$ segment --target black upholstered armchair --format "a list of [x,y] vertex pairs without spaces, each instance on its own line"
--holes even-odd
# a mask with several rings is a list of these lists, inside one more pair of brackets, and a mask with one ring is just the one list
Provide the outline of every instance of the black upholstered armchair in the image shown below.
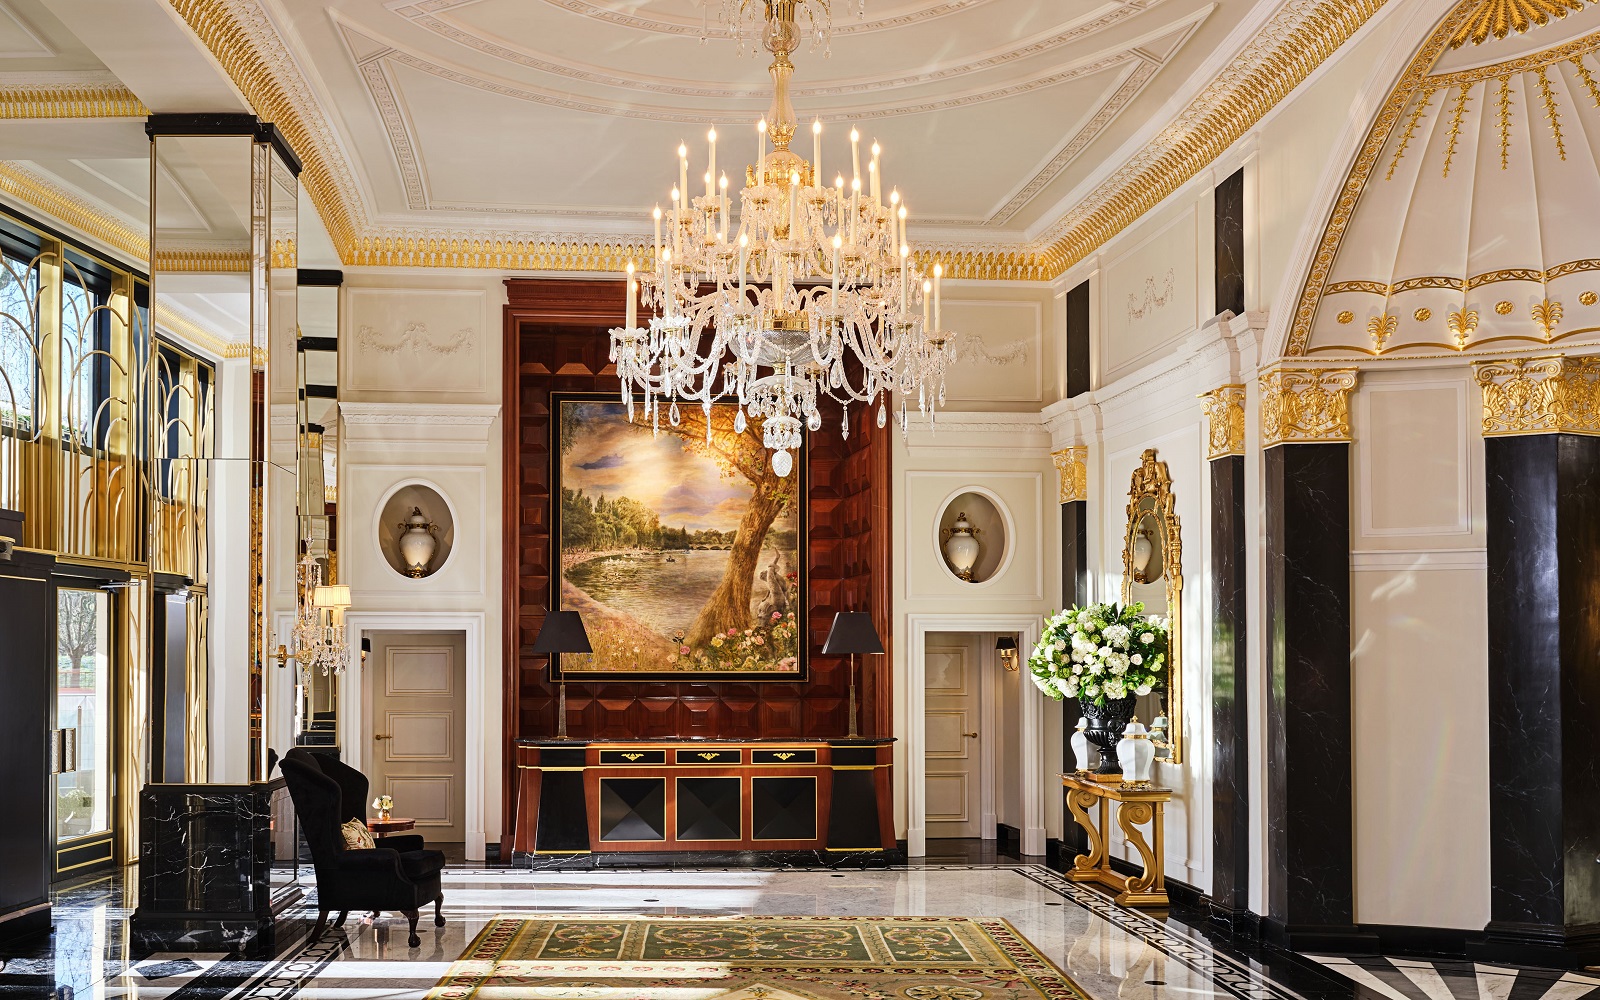
[[380,838],[373,849],[348,849],[339,828],[348,818],[364,819],[367,781],[363,774],[332,757],[295,749],[289,751],[280,765],[311,853],[316,875],[319,916],[311,938],[319,936],[331,911],[339,911],[335,926],[341,926],[350,910],[398,910],[408,918],[410,927],[409,946],[420,947],[417,925],[420,909],[432,900],[435,906],[435,926],[443,926],[441,876],[443,853],[424,849],[421,836],[409,835]]

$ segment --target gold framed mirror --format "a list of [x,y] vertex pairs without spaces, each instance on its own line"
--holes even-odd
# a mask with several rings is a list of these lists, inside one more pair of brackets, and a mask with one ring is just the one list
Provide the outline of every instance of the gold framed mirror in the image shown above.
[[1167,464],[1158,460],[1156,449],[1146,449],[1131,479],[1124,550],[1122,603],[1143,602],[1147,616],[1165,616],[1169,622],[1169,645],[1164,686],[1139,699],[1135,714],[1147,723],[1159,715],[1168,718],[1166,746],[1158,758],[1181,764],[1183,745],[1183,692],[1181,662],[1182,591],[1181,534]]

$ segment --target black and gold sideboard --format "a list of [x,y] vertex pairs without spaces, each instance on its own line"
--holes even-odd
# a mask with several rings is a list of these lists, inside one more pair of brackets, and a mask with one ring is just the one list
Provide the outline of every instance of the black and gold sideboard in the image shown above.
[[761,741],[662,740],[620,741],[579,740],[519,741],[516,748],[518,776],[513,842],[515,854],[527,857],[669,852],[895,852],[891,780],[892,738],[845,738],[813,741],[788,739]]

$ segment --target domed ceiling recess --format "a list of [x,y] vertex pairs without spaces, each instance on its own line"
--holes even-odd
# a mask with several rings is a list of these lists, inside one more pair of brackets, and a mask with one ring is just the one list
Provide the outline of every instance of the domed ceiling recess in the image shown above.
[[1412,357],[1450,351],[1526,350],[1532,345],[1591,343],[1600,333],[1600,7],[1592,0],[1465,0],[1440,24],[1404,75],[1370,131],[1319,248],[1291,332],[1288,354],[1318,357]]

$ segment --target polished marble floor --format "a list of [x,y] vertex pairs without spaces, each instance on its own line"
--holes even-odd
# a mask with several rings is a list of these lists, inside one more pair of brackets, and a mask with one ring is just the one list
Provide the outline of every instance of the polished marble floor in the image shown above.
[[[916,866],[865,871],[728,869],[543,872],[453,865],[445,874],[447,926],[437,929],[422,921],[420,949],[408,949],[405,919],[390,914],[373,921],[352,913],[344,927],[306,941],[314,909],[305,905],[290,912],[276,957],[250,962],[216,954],[133,954],[124,935],[133,904],[121,875],[105,876],[61,889],[55,903],[55,932],[50,942],[1,953],[0,997],[49,997],[61,1000],[120,997],[222,1000],[232,998],[401,1000],[426,996],[481,927],[496,914],[594,913],[599,914],[922,915],[1003,917],[1082,986],[1092,1000],[1202,1000],[1211,996],[1241,1000],[1480,1000],[1462,990],[1397,989],[1377,972],[1339,968],[1294,956],[1236,951],[1216,944],[1174,915],[1118,909],[1101,893],[1067,881],[1034,859],[1012,859],[981,846],[957,845],[939,849]],[[1481,1000],[1578,1000],[1577,982],[1564,982],[1547,997],[1493,989],[1482,992]],[[663,988],[662,1000],[699,1000]]]

